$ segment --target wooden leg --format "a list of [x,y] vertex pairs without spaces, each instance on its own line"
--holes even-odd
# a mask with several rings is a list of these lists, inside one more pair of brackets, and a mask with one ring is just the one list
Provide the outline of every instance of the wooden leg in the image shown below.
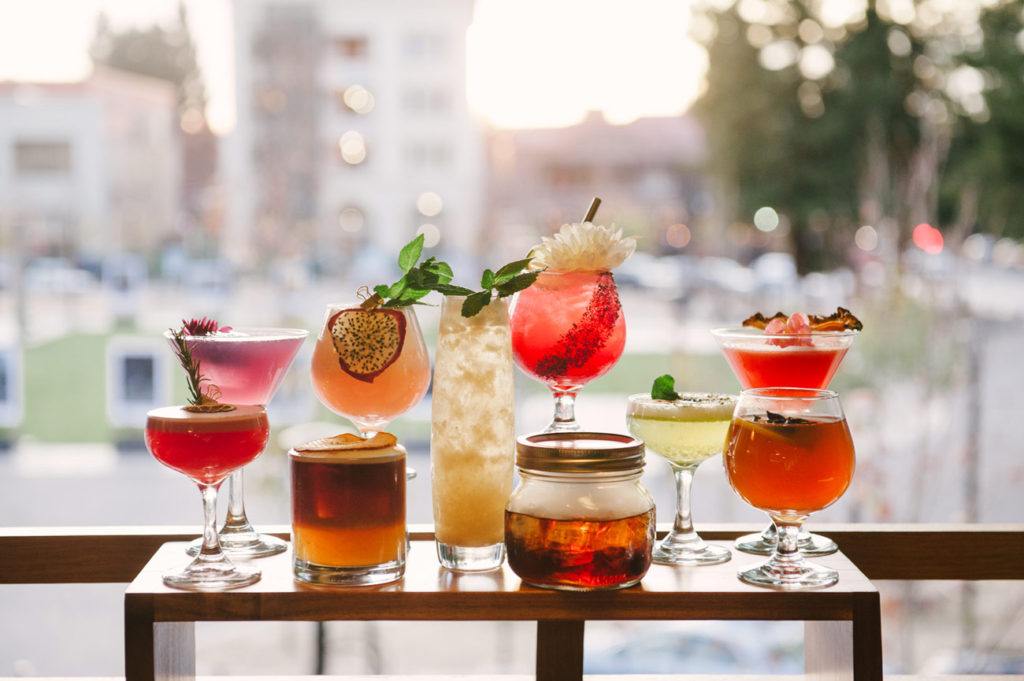
[[537,681],[581,681],[583,673],[584,621],[537,621],[536,674]]
[[879,596],[876,592],[855,595],[853,621],[810,621],[805,623],[805,671],[808,676],[819,681],[882,681],[882,655]]
[[125,671],[126,681],[190,681],[195,679],[195,655],[194,622],[153,622],[152,605],[150,599],[129,594],[125,599],[124,639],[125,643]]

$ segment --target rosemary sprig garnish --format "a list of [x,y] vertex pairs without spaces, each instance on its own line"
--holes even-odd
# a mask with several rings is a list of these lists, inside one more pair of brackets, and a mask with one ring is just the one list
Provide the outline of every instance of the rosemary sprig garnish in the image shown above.
[[185,339],[183,331],[170,329],[174,345],[174,352],[179,362],[186,373],[188,388],[190,394],[189,403],[196,406],[202,406],[206,398],[201,385],[209,380],[201,374],[199,361],[195,359]]

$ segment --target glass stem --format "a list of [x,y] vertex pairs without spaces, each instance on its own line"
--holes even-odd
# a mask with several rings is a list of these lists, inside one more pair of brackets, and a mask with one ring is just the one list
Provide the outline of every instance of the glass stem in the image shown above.
[[579,430],[579,426],[575,419],[574,408],[576,396],[576,392],[554,391],[555,409],[554,420],[547,430],[550,432]]
[[676,513],[672,532],[669,540],[674,543],[691,543],[700,541],[695,532],[692,520],[691,505],[691,489],[695,468],[679,466],[672,464],[675,481],[676,491]]
[[210,562],[223,560],[223,556],[216,527],[217,515],[216,509],[217,495],[217,485],[201,484],[200,489],[203,501],[204,523],[202,547],[196,561]]
[[782,522],[777,519],[772,519],[778,532],[778,540],[775,551],[771,559],[770,564],[773,568],[784,573],[799,567],[803,561],[803,557],[799,549],[799,534],[803,521],[794,522]]
[[253,531],[247,518],[244,503],[244,484],[243,471],[239,468],[229,476],[229,504],[224,526],[221,531],[236,532]]
[[770,525],[766,527],[761,534],[761,537],[764,542],[768,544],[776,544],[778,540],[778,531],[773,521]]

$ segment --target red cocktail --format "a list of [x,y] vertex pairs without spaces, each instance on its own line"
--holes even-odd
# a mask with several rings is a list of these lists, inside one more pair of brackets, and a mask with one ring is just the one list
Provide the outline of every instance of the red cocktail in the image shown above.
[[203,496],[205,524],[201,549],[193,562],[182,569],[164,574],[163,579],[168,586],[192,590],[216,590],[234,588],[254,583],[261,575],[253,566],[235,566],[222,553],[216,530],[216,497],[219,486],[230,473],[253,460],[263,451],[269,436],[269,426],[264,407],[208,404],[190,407],[164,407],[148,412],[145,434],[147,445],[155,458],[165,465],[184,474],[197,483]]
[[528,375],[547,384],[556,397],[556,416],[549,430],[570,430],[578,428],[572,410],[572,400],[583,385],[607,372],[621,356],[625,344],[626,326],[613,275],[609,272],[543,272],[532,287],[519,293],[511,314],[512,347],[516,363]]
[[200,484],[219,484],[233,471],[251,462],[260,454],[268,439],[268,422],[264,408],[252,406],[240,406],[230,411],[207,413],[192,413],[181,407],[175,406],[156,409],[148,413],[145,435],[147,445],[155,458],[165,465],[184,474]]

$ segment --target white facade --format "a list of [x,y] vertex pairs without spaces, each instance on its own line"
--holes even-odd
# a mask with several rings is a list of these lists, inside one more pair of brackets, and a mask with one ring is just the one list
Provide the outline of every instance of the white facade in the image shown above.
[[[480,219],[484,167],[482,134],[469,112],[466,96],[465,32],[472,18],[473,0],[246,0],[235,3],[237,122],[228,153],[230,195],[229,236],[225,241],[225,255],[257,257],[269,246],[277,252],[292,252],[298,240],[306,239],[313,257],[347,256],[364,244],[393,252],[424,224],[433,224],[441,233],[441,244],[460,249],[475,249]],[[416,203],[425,192],[440,196],[440,213],[435,196]]]
[[0,83],[0,221],[24,230],[23,246],[30,252],[60,251],[103,255],[128,250],[149,251],[175,226],[180,186],[180,161],[173,85],[162,81],[106,69],[81,82],[52,84]]

